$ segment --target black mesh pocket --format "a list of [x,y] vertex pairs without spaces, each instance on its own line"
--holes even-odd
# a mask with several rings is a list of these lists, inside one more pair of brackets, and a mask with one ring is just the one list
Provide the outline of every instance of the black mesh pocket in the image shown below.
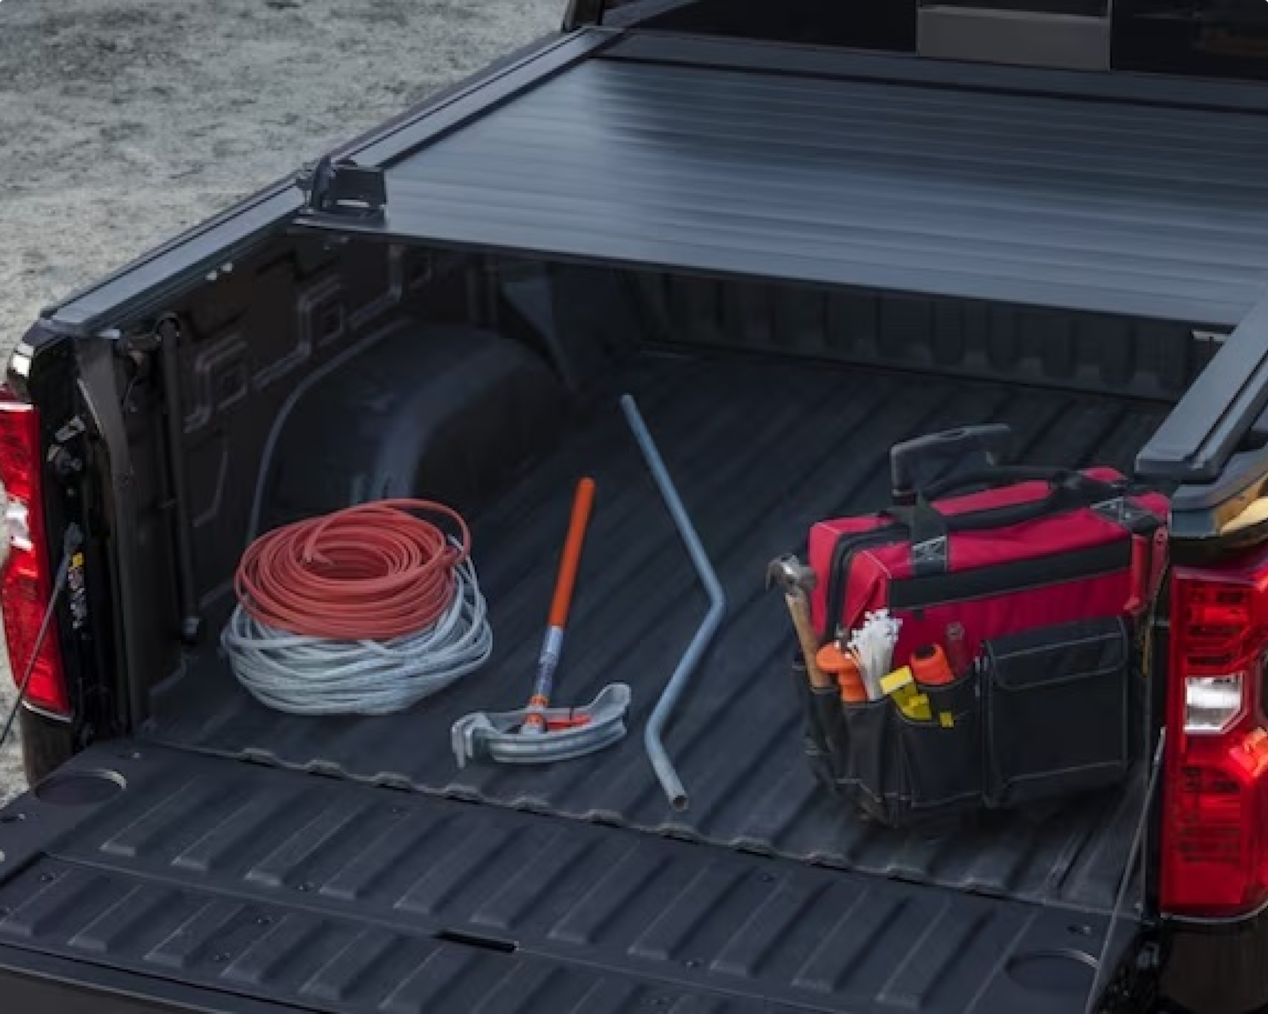
[[986,792],[990,806],[1003,807],[1100,788],[1122,780],[1130,763],[1128,706],[1131,647],[1125,621],[1115,617],[1051,626],[996,639],[985,646],[984,709],[986,716]]

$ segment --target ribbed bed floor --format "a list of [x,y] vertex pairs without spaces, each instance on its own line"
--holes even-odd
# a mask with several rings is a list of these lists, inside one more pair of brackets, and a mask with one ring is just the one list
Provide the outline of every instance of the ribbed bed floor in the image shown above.
[[[967,423],[1007,420],[1019,432],[1027,460],[1056,463],[1103,461],[1125,468],[1164,414],[1161,406],[990,384],[801,366],[647,356],[616,380],[610,406],[474,524],[475,557],[492,610],[497,649],[490,668],[410,712],[386,718],[302,719],[269,712],[239,688],[224,662],[208,649],[158,692],[147,736],[162,743],[511,807],[522,808],[980,892],[1101,910],[1110,908],[1139,810],[1139,787],[1079,801],[1046,818],[1009,816],[935,835],[895,833],[862,823],[818,792],[801,755],[799,717],[787,671],[792,636],[781,598],[762,590],[766,560],[801,545],[812,520],[881,507],[887,492],[886,449],[906,436]],[[588,472],[600,488],[557,689],[559,702],[583,702],[612,680],[633,686],[632,734],[617,748],[589,759],[547,768],[513,769],[480,764],[459,771],[450,750],[449,725],[468,711],[519,708],[528,690],[574,481]],[[731,607],[722,634],[679,706],[666,740],[693,801],[686,814],[671,811],[643,755],[642,730],[659,694],[706,609],[705,598],[614,402],[621,388],[635,393],[726,587]]]

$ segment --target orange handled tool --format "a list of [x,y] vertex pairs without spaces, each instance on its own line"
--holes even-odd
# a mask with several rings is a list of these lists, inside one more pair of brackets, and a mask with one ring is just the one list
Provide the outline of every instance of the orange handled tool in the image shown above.
[[915,679],[919,683],[931,686],[945,685],[954,682],[956,675],[943,648],[934,642],[917,648],[912,655],[910,666]]
[[548,623],[539,657],[534,688],[528,703],[528,714],[520,733],[543,733],[547,731],[547,724],[541,713],[548,707],[553,690],[554,675],[560,659],[566,625],[574,590],[586,533],[594,503],[596,487],[594,481],[588,477],[580,480],[575,491],[570,522],[565,542],[548,617]]

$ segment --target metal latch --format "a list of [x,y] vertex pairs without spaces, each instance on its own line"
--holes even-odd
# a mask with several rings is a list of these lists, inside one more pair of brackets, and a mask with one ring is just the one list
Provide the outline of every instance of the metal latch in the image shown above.
[[363,167],[348,159],[334,160],[329,156],[325,156],[316,163],[305,167],[297,177],[296,183],[306,197],[302,213],[309,215],[320,214],[347,217],[376,219],[383,217],[387,204],[385,173],[380,167]]

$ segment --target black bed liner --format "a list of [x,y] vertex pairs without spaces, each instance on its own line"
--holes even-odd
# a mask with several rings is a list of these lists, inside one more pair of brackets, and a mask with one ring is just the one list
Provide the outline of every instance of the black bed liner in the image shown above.
[[[613,397],[562,451],[541,465],[474,525],[474,554],[492,611],[497,651],[490,668],[409,713],[388,718],[302,720],[267,711],[239,688],[222,660],[210,649],[192,658],[187,673],[159,689],[146,736],[163,743],[449,796],[610,824],[909,880],[1093,911],[1110,909],[1140,805],[1138,788],[1081,800],[1056,814],[1009,817],[933,835],[892,833],[860,822],[817,791],[801,753],[798,715],[788,671],[793,642],[780,597],[763,592],[763,568],[770,557],[801,545],[812,520],[881,506],[887,494],[886,448],[913,433],[1002,419],[1017,427],[1029,459],[1070,464],[1094,459],[1124,465],[1157,424],[1162,405],[920,376],[778,364],[646,356],[614,381]],[[470,711],[518,708],[527,692],[574,480],[586,472],[596,476],[599,490],[557,695],[560,702],[586,701],[611,680],[633,686],[632,735],[617,748],[585,761],[542,769],[511,769],[482,764],[459,771],[450,751],[449,724]],[[658,695],[706,608],[703,594],[614,404],[620,385],[636,393],[727,590],[732,607],[721,636],[670,725],[667,742],[694,802],[685,815],[671,811],[645,760],[640,734]]]
[[[217,1011],[254,998],[308,1010],[348,1012],[729,1012],[839,1011],[860,1014],[917,1009],[935,1014],[1080,1011],[1107,920],[818,869],[786,861],[733,854],[606,828],[348,784],[155,748],[113,745],[82,753],[41,793],[20,798],[0,814],[0,976],[9,951],[77,960],[80,984],[108,969],[162,981],[166,995],[179,1000],[181,988],[221,990]],[[151,996],[144,979],[131,988]]]
[[382,222],[316,221],[318,227],[521,253],[810,282],[1226,326],[1236,325],[1260,296],[1268,276],[1268,184],[1259,168],[1268,157],[1268,122],[1262,110],[1194,108],[1172,104],[1165,83],[1151,101],[1137,78],[1124,97],[1022,93],[1013,89],[942,81],[937,89],[907,71],[911,61],[877,59],[836,57],[834,74],[784,48],[784,65],[752,66],[752,46],[732,45],[733,67],[722,64],[719,42],[637,36],[595,53],[388,165],[388,211]]

